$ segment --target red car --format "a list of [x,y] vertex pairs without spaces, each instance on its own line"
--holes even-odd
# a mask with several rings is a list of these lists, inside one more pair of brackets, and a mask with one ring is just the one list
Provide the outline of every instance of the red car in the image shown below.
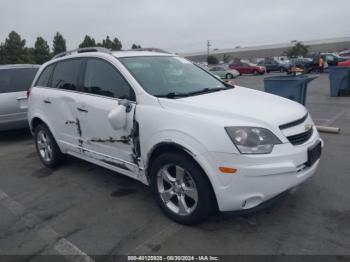
[[240,75],[245,74],[250,74],[259,75],[257,74],[263,75],[266,71],[265,67],[256,65],[251,63],[240,62],[238,63],[234,63],[229,65],[230,68],[233,69],[237,70],[240,74]]
[[348,61],[338,62],[338,64],[336,65],[346,67],[350,67],[350,60],[346,60]]

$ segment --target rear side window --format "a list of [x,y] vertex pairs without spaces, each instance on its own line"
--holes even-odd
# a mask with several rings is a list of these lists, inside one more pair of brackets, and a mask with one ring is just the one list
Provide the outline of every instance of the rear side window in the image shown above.
[[10,88],[11,78],[10,70],[6,69],[4,70],[0,70],[0,93],[5,93],[9,92]]
[[70,60],[67,60],[60,62],[57,63],[55,68],[54,71],[52,79],[52,87],[55,88],[69,90],[77,90],[79,70],[82,63],[82,59],[74,59]]
[[132,89],[126,81],[121,75],[113,66],[108,63],[98,59],[90,59],[87,61],[85,75],[83,83],[83,88],[84,92],[94,94],[117,98],[122,99],[128,99],[134,101],[135,99],[135,95]]
[[4,93],[15,92],[25,91],[29,89],[31,85],[36,73],[38,70],[38,68],[16,68],[12,69],[6,69],[0,70],[0,93]]
[[54,64],[51,65],[45,68],[39,77],[37,82],[36,85],[37,86],[46,87],[50,87],[50,86],[49,82],[51,77],[54,66]]

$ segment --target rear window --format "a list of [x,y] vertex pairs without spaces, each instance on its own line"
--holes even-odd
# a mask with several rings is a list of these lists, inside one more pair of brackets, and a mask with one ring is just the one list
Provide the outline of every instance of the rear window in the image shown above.
[[67,60],[60,62],[57,63],[53,74],[52,81],[52,87],[55,88],[69,90],[77,90],[78,82],[78,77],[80,68],[82,61],[81,59],[70,59],[72,60]]
[[6,69],[0,70],[0,93],[5,93],[16,92],[25,91],[29,89],[31,85],[36,73],[38,70],[38,68],[16,68],[12,69]]

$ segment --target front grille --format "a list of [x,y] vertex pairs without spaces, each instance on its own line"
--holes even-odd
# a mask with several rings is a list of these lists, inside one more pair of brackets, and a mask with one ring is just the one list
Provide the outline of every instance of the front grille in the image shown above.
[[308,115],[308,113],[306,113],[306,115],[301,118],[291,122],[281,125],[279,127],[281,130],[296,126],[302,123],[307,119]]
[[304,143],[309,140],[313,133],[313,128],[310,128],[308,131],[298,134],[290,136],[287,137],[291,144],[295,145],[299,145]]

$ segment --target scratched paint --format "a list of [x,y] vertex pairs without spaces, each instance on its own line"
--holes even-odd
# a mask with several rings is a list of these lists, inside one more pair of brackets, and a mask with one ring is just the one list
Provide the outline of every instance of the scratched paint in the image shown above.
[[82,132],[80,122],[78,118],[77,117],[75,121],[73,120],[67,120],[65,123],[66,125],[71,124],[73,124],[77,126],[77,132],[80,137],[82,136]]
[[107,164],[123,169],[128,171],[132,171],[134,170],[130,170],[126,165],[127,164],[121,163],[119,163],[117,162],[104,159],[101,160],[101,161]]
[[122,136],[118,139],[116,139],[112,137],[106,138],[108,139],[97,138],[93,138],[88,141],[92,142],[103,143],[110,142],[108,143],[122,142],[120,143],[130,144],[131,140],[130,134],[129,136]]

